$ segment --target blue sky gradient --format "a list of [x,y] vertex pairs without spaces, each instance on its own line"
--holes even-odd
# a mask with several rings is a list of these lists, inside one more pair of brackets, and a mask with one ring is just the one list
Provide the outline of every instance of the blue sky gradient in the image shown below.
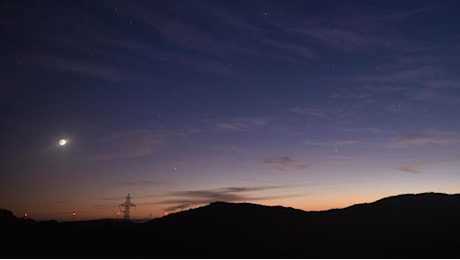
[[[70,220],[74,210],[80,219],[116,217],[118,206],[129,192],[138,208],[132,213],[135,218],[155,217],[217,201],[244,202],[288,206],[306,210],[319,210],[342,207],[400,193],[435,192],[458,193],[460,180],[460,109],[460,59],[460,3],[456,1],[174,1],[3,1],[0,5],[0,22],[2,30],[0,120],[1,206],[20,216],[26,211],[34,219]],[[69,139],[68,146],[58,147],[59,138]]]

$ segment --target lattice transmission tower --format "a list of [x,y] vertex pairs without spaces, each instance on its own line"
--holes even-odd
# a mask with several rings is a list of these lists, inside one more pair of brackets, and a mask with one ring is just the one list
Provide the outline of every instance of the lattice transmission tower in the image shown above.
[[132,203],[131,204],[131,199],[130,194],[128,194],[125,202],[119,205],[119,210],[124,213],[124,219],[127,220],[130,218],[130,208],[132,207],[136,207],[136,205]]

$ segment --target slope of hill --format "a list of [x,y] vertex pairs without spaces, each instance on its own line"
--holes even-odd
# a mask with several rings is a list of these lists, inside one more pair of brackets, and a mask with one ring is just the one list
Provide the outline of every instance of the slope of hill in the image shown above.
[[[233,203],[217,202],[198,208],[173,214],[144,223],[117,222],[112,220],[72,223],[44,222],[24,221],[12,218],[12,214],[2,211],[0,225],[8,239],[1,254],[2,258],[459,258],[460,206],[460,194],[423,193],[421,194],[407,194],[384,198],[375,202],[355,205],[342,209],[314,212],[310,212],[278,206],[272,207],[246,203]],[[18,244],[23,250],[16,251]]]

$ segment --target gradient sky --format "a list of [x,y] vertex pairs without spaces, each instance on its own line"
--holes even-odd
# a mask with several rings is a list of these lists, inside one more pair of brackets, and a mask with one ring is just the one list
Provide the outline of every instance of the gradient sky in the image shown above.
[[[119,205],[129,193],[137,207],[132,213],[132,218],[147,218],[204,205],[213,201],[244,202],[291,207],[307,210],[339,208],[403,193],[435,192],[460,193],[460,34],[460,1],[267,1],[239,0],[191,1],[14,1],[0,2],[1,59],[0,134],[0,208],[10,209],[19,218],[27,211],[31,218],[39,220],[71,220],[71,212],[76,211],[78,219],[115,218]],[[63,147],[58,146],[59,138],[68,138],[69,144]]]

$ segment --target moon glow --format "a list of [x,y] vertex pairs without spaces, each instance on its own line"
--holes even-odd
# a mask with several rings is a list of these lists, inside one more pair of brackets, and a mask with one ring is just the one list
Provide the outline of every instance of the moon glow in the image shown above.
[[65,139],[60,139],[59,141],[59,145],[62,146],[66,145],[67,144],[67,140]]

